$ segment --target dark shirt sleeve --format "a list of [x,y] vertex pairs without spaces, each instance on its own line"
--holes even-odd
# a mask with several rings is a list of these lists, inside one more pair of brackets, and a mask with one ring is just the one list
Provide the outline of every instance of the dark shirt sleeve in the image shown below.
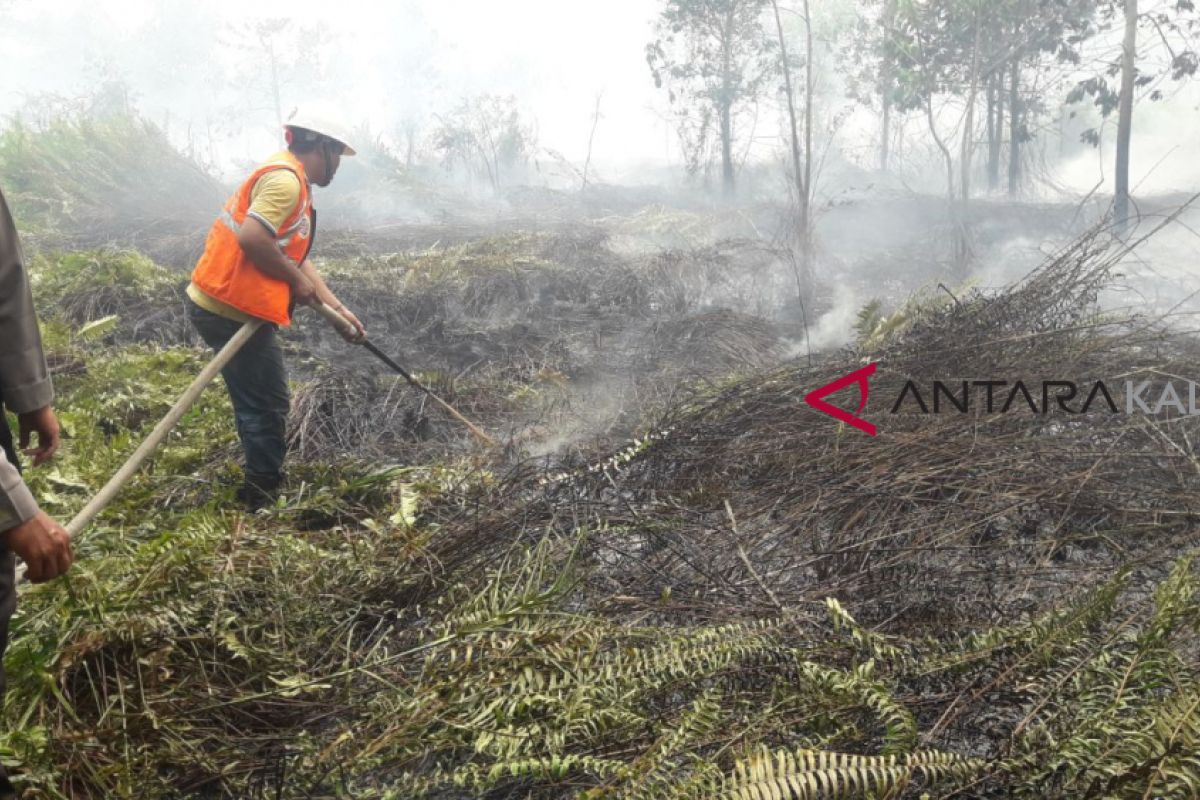
[[[33,411],[48,405],[53,401],[53,390],[43,352],[29,285],[14,224],[2,194],[0,194],[0,399],[7,408],[17,413]],[[0,451],[0,532],[6,531],[31,518],[38,512],[38,506],[15,466]]]
[[7,408],[18,414],[40,409],[52,403],[54,395],[43,351],[27,275],[17,234],[6,202],[0,193],[0,399]]
[[[0,449],[0,533],[7,531],[34,517],[39,509],[31,493],[14,465],[9,462],[2,449]],[[0,554],[5,549],[0,546]]]

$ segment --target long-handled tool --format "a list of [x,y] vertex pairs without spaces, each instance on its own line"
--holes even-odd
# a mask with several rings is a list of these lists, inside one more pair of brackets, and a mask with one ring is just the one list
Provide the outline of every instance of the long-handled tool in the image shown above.
[[[65,527],[72,537],[77,536],[113,499],[166,437],[186,412],[192,407],[203,391],[246,343],[263,323],[258,320],[245,322],[193,381],[169,411],[129,458],[104,486]],[[495,441],[446,402],[420,383],[398,364],[364,338],[355,339],[402,376],[411,384],[423,392],[490,446],[495,446]],[[353,339],[354,328],[347,320],[331,308],[321,303],[316,309],[336,327],[348,333]]]
[[356,330],[349,321],[328,305],[321,303],[314,308],[336,328],[343,332],[355,343],[363,346],[401,376],[411,385],[425,394],[454,418],[465,425],[475,436],[491,447],[498,446],[494,439],[466,418],[448,403],[418,381],[406,370],[365,337],[355,337]]
[[73,537],[80,533],[100,511],[106,507],[196,401],[206,386],[213,380],[263,323],[259,320],[245,322],[193,381],[167,414],[157,425],[130,457],[105,485],[65,527]]
[[[142,465],[199,397],[202,392],[246,343],[263,323],[258,320],[245,322],[193,381],[167,414],[156,426],[130,457],[102,488],[65,527],[73,539],[77,537],[87,526],[111,501]],[[15,578],[18,583],[23,579],[26,565],[20,564],[17,569]]]

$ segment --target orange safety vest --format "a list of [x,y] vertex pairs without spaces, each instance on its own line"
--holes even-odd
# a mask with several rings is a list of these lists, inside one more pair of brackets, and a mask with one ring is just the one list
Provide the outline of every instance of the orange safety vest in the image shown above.
[[192,282],[207,295],[249,315],[285,326],[290,324],[291,297],[289,284],[268,275],[256,267],[241,248],[236,236],[247,218],[252,190],[257,180],[269,171],[288,168],[300,178],[301,196],[296,208],[279,228],[276,237],[277,244],[283,254],[299,268],[311,248],[315,219],[310,188],[303,165],[290,151],[284,151],[271,160],[261,165],[229,199],[208,234],[205,250],[192,273]]

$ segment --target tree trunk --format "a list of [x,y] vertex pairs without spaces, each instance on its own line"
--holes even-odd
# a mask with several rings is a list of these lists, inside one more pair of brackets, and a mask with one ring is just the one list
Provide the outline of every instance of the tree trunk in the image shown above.
[[780,48],[782,74],[784,81],[790,130],[790,151],[797,208],[794,232],[798,254],[793,262],[799,302],[803,308],[812,291],[812,281],[811,180],[812,158],[811,148],[813,113],[812,33],[807,0],[804,5],[808,52],[805,61],[804,158],[802,164],[799,127],[785,37],[777,0],[771,0]]
[[723,99],[718,111],[722,154],[722,185],[723,195],[727,198],[733,197],[735,187],[732,143],[731,105]]
[[980,41],[982,24],[980,8],[976,7],[975,12],[972,57],[965,115],[960,144],[959,206],[956,257],[960,268],[965,268],[970,258],[970,246],[968,228],[971,172],[975,141],[975,112],[978,99]]
[[1010,197],[1015,197],[1018,192],[1020,176],[1020,132],[1021,120],[1024,109],[1019,97],[1020,65],[1020,57],[1014,57],[1011,67],[1009,101],[1009,119],[1010,123],[1009,138],[1008,193]]
[[882,99],[880,154],[880,170],[886,173],[889,168],[889,153],[891,121],[891,101],[888,93],[885,89]]
[[1001,68],[995,75],[996,99],[997,104],[996,111],[996,129],[997,133],[996,144],[996,188],[999,189],[999,176],[1005,138],[1004,131],[1005,113],[1007,109],[1006,103],[1005,82],[1004,74]]
[[945,166],[947,183],[947,199],[953,226],[958,227],[958,206],[955,195],[955,180],[953,160],[951,151],[937,131],[936,121],[933,114],[932,95],[930,94],[925,99],[926,120],[932,137],[943,156]]
[[1129,170],[1133,101],[1135,75],[1138,7],[1138,0],[1125,0],[1125,28],[1121,69],[1121,84],[1120,88],[1115,180],[1115,222],[1118,235],[1125,234],[1129,219]]
[[499,194],[501,182],[497,145],[484,111],[480,110],[478,118],[480,126],[485,137],[483,141],[479,141],[479,137],[475,137],[488,175],[489,181],[494,193]]
[[995,192],[999,186],[1000,154],[1002,141],[1003,115],[1002,87],[996,73],[988,77],[987,90],[987,117],[988,161],[987,168],[989,192]]
[[[806,180],[806,170],[802,169],[800,140],[791,74],[786,45],[786,40],[783,30],[777,0],[772,1],[778,39],[780,46],[782,74],[784,81],[790,130],[790,149],[794,184],[798,208],[796,231],[798,239],[802,241],[808,236],[808,203],[809,191]],[[806,107],[806,115],[811,116],[811,109]]]
[[[813,66],[814,43],[809,4],[809,0],[804,0],[803,7],[806,32],[806,44],[805,75],[806,79],[805,106],[804,184],[808,192],[804,206],[805,220],[805,229],[810,232],[810,223],[812,187],[814,100],[815,89]],[[805,238],[806,249],[811,238]]]
[[886,0],[882,19],[884,31],[883,48],[880,73],[881,77],[880,85],[882,110],[880,152],[880,170],[887,173],[889,167],[891,128],[892,96],[894,86],[894,70],[890,49],[891,39],[897,8],[897,0]]
[[591,130],[588,141],[587,153],[582,175],[581,191],[586,190],[588,182],[589,169],[592,158],[594,141],[596,131],[600,117],[601,102],[603,93],[598,93],[596,99]]
[[718,106],[718,118],[720,131],[722,155],[722,191],[725,198],[732,198],[735,192],[735,179],[733,153],[732,109],[734,96],[732,75],[734,70],[733,42],[734,32],[733,16],[736,4],[730,3],[722,32],[722,91]]

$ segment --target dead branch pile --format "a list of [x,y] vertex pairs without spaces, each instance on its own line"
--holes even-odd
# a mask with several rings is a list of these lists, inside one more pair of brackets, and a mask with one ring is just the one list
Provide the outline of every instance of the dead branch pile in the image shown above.
[[726,310],[719,310],[653,323],[636,350],[652,368],[703,372],[710,375],[732,374],[777,363],[781,355],[779,334],[772,324],[761,318]]
[[[770,324],[745,312],[753,303],[740,301],[731,287],[754,284],[742,273],[766,268],[765,253],[742,242],[643,259],[627,259],[609,250],[604,232],[583,228],[551,235],[511,234],[418,253],[369,256],[327,265],[338,294],[367,323],[372,340],[441,389],[447,400],[475,413],[485,427],[543,452],[617,417],[628,407],[639,413],[668,400],[679,386],[697,378],[722,379],[732,372],[779,362],[781,333]],[[318,356],[297,369],[306,381],[298,388],[293,417],[295,453],[314,461],[336,453],[368,452],[391,459],[419,458],[415,443],[430,442],[443,449],[425,454],[435,458],[447,445],[470,446],[470,438],[405,385],[397,389],[392,374],[368,354],[349,348],[331,336],[324,324],[302,311],[289,338],[301,354]],[[699,310],[718,300],[729,301],[737,310]],[[405,443],[399,453],[388,449],[392,442]]]
[[[814,367],[789,365],[689,397],[618,452],[595,446],[552,465],[527,461],[507,470],[479,459],[368,471],[304,466],[313,480],[283,508],[253,517],[178,502],[150,519],[131,504],[106,535],[91,538],[71,584],[47,584],[27,594],[13,656],[21,665],[9,709],[35,709],[39,727],[14,740],[29,754],[43,740],[37,796],[426,797],[590,797],[687,799],[813,794],[916,796],[932,788],[984,797],[1180,796],[1195,784],[1200,684],[1194,657],[1200,593],[1193,557],[1173,558],[1195,544],[1197,418],[1147,414],[992,412],[891,415],[885,403],[909,379],[1116,380],[1126,375],[1185,375],[1197,352],[1189,340],[1142,320],[1097,316],[1094,301],[1114,258],[1094,238],[1078,245],[1008,292],[907,309],[870,348],[855,348]],[[878,363],[865,416],[881,427],[876,438],[839,425],[805,405],[805,393],[868,362]],[[358,426],[343,401],[387,388],[340,371],[296,406],[320,419]],[[184,428],[161,471],[174,473],[232,430]],[[430,380],[468,409],[497,398],[444,373]],[[105,398],[92,416],[101,421],[132,403],[146,419],[143,391]],[[92,446],[74,482],[104,474],[105,447]],[[112,433],[84,423],[77,434],[99,444]],[[80,379],[113,383],[94,368]],[[140,503],[161,501],[146,483]]]
[[[974,626],[1048,607],[1069,588],[1101,580],[1128,562],[1154,573],[1196,540],[1200,479],[1195,443],[1200,440],[1200,417],[1172,412],[1119,414],[1097,401],[1086,414],[1034,413],[1022,399],[1006,413],[988,413],[976,399],[969,412],[922,413],[912,400],[893,415],[889,407],[910,378],[928,394],[932,381],[1023,381],[1039,394],[1042,380],[1072,381],[1083,388],[1075,406],[1098,379],[1120,393],[1127,377],[1187,376],[1194,365],[1195,343],[1148,320],[1102,316],[1094,305],[1117,256],[1094,234],[1068,248],[1024,281],[1005,292],[971,295],[908,319],[875,352],[847,351],[814,368],[798,363],[748,379],[677,408],[629,449],[569,466],[537,492],[507,485],[506,494],[532,496],[528,505],[470,522],[504,539],[566,532],[564,519],[609,531],[593,538],[592,556],[602,564],[590,603],[606,594],[669,614],[717,619],[803,605],[834,594],[869,622],[906,630]],[[878,436],[870,437],[808,407],[805,394],[870,362],[878,363],[865,416],[880,426]],[[851,391],[831,399],[853,410],[858,396]],[[679,600],[664,608],[658,602],[665,592]]]

